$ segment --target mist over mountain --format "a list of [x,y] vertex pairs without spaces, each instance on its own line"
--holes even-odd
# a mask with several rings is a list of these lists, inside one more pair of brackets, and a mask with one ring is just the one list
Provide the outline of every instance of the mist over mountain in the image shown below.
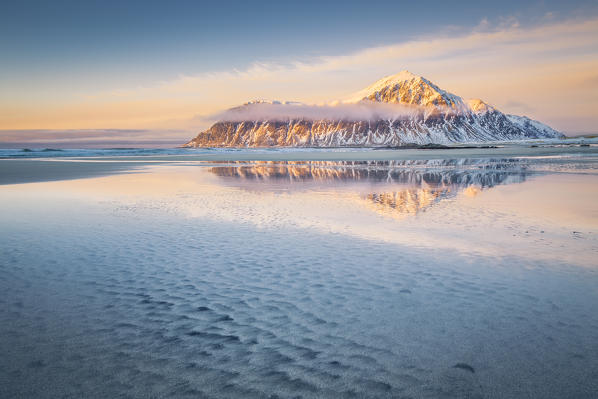
[[187,143],[186,147],[270,147],[274,146],[301,147],[370,147],[399,146],[411,144],[443,144],[518,140],[544,138],[562,138],[563,134],[542,123],[523,116],[508,115],[479,99],[466,100],[442,89],[427,79],[402,70],[399,74],[386,77],[367,87],[348,100],[328,105],[309,105],[296,102],[262,101],[253,101],[226,111],[216,116],[218,121]]

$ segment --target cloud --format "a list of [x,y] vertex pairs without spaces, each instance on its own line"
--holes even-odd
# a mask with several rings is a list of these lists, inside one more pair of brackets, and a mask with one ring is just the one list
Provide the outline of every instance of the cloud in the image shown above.
[[504,104],[509,109],[514,110],[518,112],[527,113],[535,111],[534,107],[516,100],[511,100]]
[[[422,117],[431,110],[415,106],[364,101],[356,104],[343,103],[332,105],[308,105],[299,103],[263,102],[250,103],[215,114],[211,117],[216,120],[231,122],[268,120],[273,121],[286,121],[299,119],[316,121],[321,120],[361,121],[376,120],[396,120],[405,118]],[[445,112],[452,112],[448,108]]]
[[150,142],[177,143],[187,138],[188,133],[181,134],[179,131],[157,130],[137,129],[85,129],[63,130],[39,129],[26,129],[24,130],[0,130],[0,143],[6,144],[11,143],[16,143],[25,145],[39,143],[53,143],[57,144],[66,143],[90,144],[111,143],[135,143]]

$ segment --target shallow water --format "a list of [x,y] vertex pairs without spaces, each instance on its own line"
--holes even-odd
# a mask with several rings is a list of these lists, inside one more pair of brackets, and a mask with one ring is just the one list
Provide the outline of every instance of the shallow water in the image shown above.
[[590,154],[562,157],[528,156],[379,161],[169,161],[138,166],[133,172],[99,177],[0,186],[0,294],[0,397],[437,397],[532,398],[593,397],[598,389],[598,210],[598,161]]

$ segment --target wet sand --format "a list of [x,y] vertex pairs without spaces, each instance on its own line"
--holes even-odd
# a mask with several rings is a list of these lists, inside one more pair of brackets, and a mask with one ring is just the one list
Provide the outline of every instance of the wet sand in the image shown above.
[[72,160],[12,159],[0,159],[0,185],[11,184],[17,184],[50,181],[68,180],[95,177],[126,172],[131,172],[142,167],[148,163],[137,162],[133,163],[115,160],[106,162],[97,162],[93,160],[80,161]]
[[0,397],[163,397],[448,398],[592,398],[598,389],[598,263],[598,163],[593,156],[559,157],[458,157],[441,159],[435,153],[432,159],[395,159],[391,162],[266,160],[236,161],[167,157],[70,160],[1,160],[0,168],[26,168],[30,183],[0,185],[0,354]]

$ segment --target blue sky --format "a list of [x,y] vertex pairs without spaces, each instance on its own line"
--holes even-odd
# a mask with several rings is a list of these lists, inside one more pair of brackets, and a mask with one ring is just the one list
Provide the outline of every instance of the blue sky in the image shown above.
[[[598,15],[598,1],[462,1],[458,2],[436,1],[267,1],[255,2],[239,1],[217,2],[187,1],[23,1],[2,2],[0,9],[0,53],[2,58],[0,72],[0,105],[10,101],[21,104],[28,102],[41,106],[55,100],[67,104],[70,98],[95,96],[106,91],[125,90],[158,85],[181,77],[228,71],[244,71],[259,63],[282,65],[350,54],[366,49],[438,37],[453,37],[470,34],[483,24],[496,30],[506,26],[530,29],[548,24],[587,19]],[[41,129],[46,126],[9,122],[4,127],[21,126]],[[397,65],[396,70],[410,69],[410,65]],[[120,123],[116,118],[111,126]],[[196,114],[203,114],[199,106]],[[0,115],[0,129],[4,126]]]
[[[244,1],[210,2],[196,1],[29,1],[4,2],[0,16],[0,53],[5,55],[2,75],[10,75],[17,80],[30,79],[31,74],[39,74],[43,80],[52,76],[84,79],[95,71],[114,72],[124,85],[142,84],[146,81],[220,69],[241,69],[257,60],[284,61],[289,55],[298,58],[319,55],[336,55],[363,48],[403,41],[423,35],[475,26],[484,18],[496,23],[510,17],[517,17],[521,24],[539,24],[549,12],[557,19],[597,12],[597,1],[455,1]],[[110,83],[99,80],[96,84]]]

